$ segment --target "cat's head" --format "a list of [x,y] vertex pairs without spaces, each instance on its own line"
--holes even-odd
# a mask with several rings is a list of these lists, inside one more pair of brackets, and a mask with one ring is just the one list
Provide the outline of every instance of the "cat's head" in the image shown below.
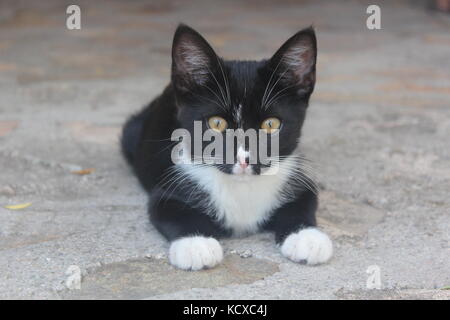
[[[213,164],[223,172],[242,176],[260,174],[270,167],[275,160],[274,155],[282,159],[292,154],[297,147],[310,95],[313,91],[315,82],[315,70],[317,50],[314,29],[308,28],[300,31],[287,40],[270,59],[261,61],[230,61],[220,58],[202,36],[188,26],[180,25],[176,31],[173,42],[172,55],[172,84],[175,93],[177,108],[177,117],[180,127],[188,130],[194,138],[194,122],[202,124],[202,133],[209,129],[214,129],[215,134],[223,136],[223,149],[213,151],[213,158],[222,157],[224,164]],[[262,134],[257,135],[257,149],[250,147],[250,138],[244,139],[244,143],[236,142],[233,148],[226,147],[226,131],[240,129],[246,132],[250,129]],[[260,156],[259,149],[263,140],[268,149],[268,157],[264,162]],[[210,142],[203,141],[200,153],[192,151],[192,156],[196,159],[200,158]],[[276,136],[279,146],[277,153],[269,142]]]

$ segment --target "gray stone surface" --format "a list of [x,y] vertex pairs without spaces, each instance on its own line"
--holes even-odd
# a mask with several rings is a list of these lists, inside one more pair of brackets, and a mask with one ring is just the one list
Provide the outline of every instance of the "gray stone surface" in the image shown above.
[[[0,6],[0,298],[60,299],[65,298],[131,298],[184,299],[188,298],[363,299],[448,299],[450,291],[439,289],[450,284],[449,230],[450,223],[450,17],[423,9],[417,1],[381,2],[382,30],[372,31],[365,28],[367,1],[330,2],[326,1],[147,1],[23,1],[3,0]],[[145,197],[120,156],[117,144],[118,133],[125,118],[160,92],[169,78],[171,37],[179,21],[189,23],[203,33],[224,57],[245,59],[269,57],[290,34],[314,22],[319,41],[318,84],[312,99],[303,137],[304,152],[314,161],[322,187],[319,223],[335,240],[335,256],[327,265],[313,267],[294,264],[281,257],[270,233],[223,241],[227,263],[219,268],[195,274],[178,271],[169,266],[165,257],[168,245],[147,221]],[[75,2],[82,8],[82,30],[70,31],[65,28],[65,7]],[[66,271],[70,265],[80,266],[83,278],[81,290],[70,291],[65,287]],[[372,265],[380,266],[382,289],[374,291],[366,288],[367,268]],[[16,211],[5,209],[6,205],[32,202],[30,207]],[[95,167],[91,174],[79,175],[72,172]]]
[[84,278],[82,287],[78,290],[68,290],[60,293],[60,297],[71,299],[88,299],[94,297],[100,299],[144,299],[163,294],[175,292],[192,288],[214,288],[234,284],[244,285],[258,281],[279,271],[277,264],[266,260],[253,258],[242,258],[234,254],[229,254],[220,266],[210,269],[197,272],[188,272],[177,269],[168,264],[164,257],[158,258],[150,257],[142,259],[130,260],[104,265],[87,272]]

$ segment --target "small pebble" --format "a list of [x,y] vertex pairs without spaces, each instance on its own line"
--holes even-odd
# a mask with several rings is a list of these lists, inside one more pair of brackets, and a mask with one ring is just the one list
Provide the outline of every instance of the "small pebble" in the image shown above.
[[0,187],[0,195],[10,196],[14,196],[16,193],[14,189],[10,186],[6,185],[8,186]]
[[68,276],[65,282],[66,287],[70,290],[80,290],[81,288],[81,281],[82,275],[80,267],[76,265],[70,265],[66,271],[66,275],[68,275]]
[[231,255],[232,254],[236,254],[240,256],[242,258],[248,258],[253,256],[253,254],[251,250],[243,250],[245,251],[239,250],[234,250],[234,249],[229,251]]
[[159,253],[155,255],[154,258],[158,260],[164,259],[165,258],[165,254],[163,253]]
[[252,257],[253,254],[251,250],[244,250],[246,251],[242,251],[238,253],[241,258],[247,258]]

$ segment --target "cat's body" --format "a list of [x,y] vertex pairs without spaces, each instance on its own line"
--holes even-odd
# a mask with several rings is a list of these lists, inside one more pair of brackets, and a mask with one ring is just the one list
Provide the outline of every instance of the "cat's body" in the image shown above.
[[[283,254],[292,260],[312,264],[326,262],[332,255],[332,244],[326,235],[316,229],[315,212],[317,208],[316,189],[307,175],[304,159],[300,156],[298,142],[309,98],[314,86],[316,49],[314,32],[310,29],[303,30],[286,42],[271,60],[257,62],[225,61],[217,57],[205,40],[196,32],[185,26],[180,26],[175,35],[173,49],[172,81],[161,95],[139,113],[131,118],[124,127],[122,142],[123,153],[143,186],[149,194],[149,211],[152,223],[171,242],[170,262],[180,268],[196,270],[213,266],[222,260],[222,249],[216,239],[234,235],[242,235],[263,230],[272,230]],[[192,121],[202,121],[206,128],[212,117],[230,129],[257,129],[268,119],[279,126],[279,160],[266,166],[259,161],[253,164],[248,159],[252,151],[245,146],[234,148],[235,164],[193,164],[193,155],[185,156],[187,162],[175,164],[171,152],[175,143],[171,139],[172,131],[181,128],[193,133]]]

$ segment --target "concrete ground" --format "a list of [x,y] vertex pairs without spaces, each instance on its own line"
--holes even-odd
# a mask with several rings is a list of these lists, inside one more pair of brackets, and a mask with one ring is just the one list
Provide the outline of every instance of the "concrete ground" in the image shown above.
[[[382,30],[368,30],[365,25],[368,2],[362,1],[208,1],[24,1],[2,0],[0,8],[0,298],[63,299],[91,298],[220,299],[373,299],[449,299],[450,271],[449,237],[450,219],[450,16],[425,10],[420,1],[380,2]],[[146,198],[119,154],[117,140],[121,125],[129,114],[137,110],[162,90],[169,77],[171,38],[177,23],[182,21],[195,26],[224,57],[248,59],[268,57],[294,32],[313,23],[317,31],[319,46],[317,87],[311,102],[303,139],[306,154],[315,162],[322,186],[319,222],[335,241],[335,255],[329,264],[315,267],[294,264],[281,257],[271,234],[260,234],[246,238],[223,241],[226,257],[221,267],[199,272],[183,272],[168,266],[166,253],[169,246],[147,221]],[[79,3],[82,13],[82,29],[70,31],[65,28],[66,6]],[[368,267],[375,265],[380,272],[381,290],[367,289]],[[11,211],[4,206],[31,202],[30,207]],[[81,289],[76,289],[76,282],[78,267],[82,275]],[[95,168],[90,174],[80,175],[73,171]]]

